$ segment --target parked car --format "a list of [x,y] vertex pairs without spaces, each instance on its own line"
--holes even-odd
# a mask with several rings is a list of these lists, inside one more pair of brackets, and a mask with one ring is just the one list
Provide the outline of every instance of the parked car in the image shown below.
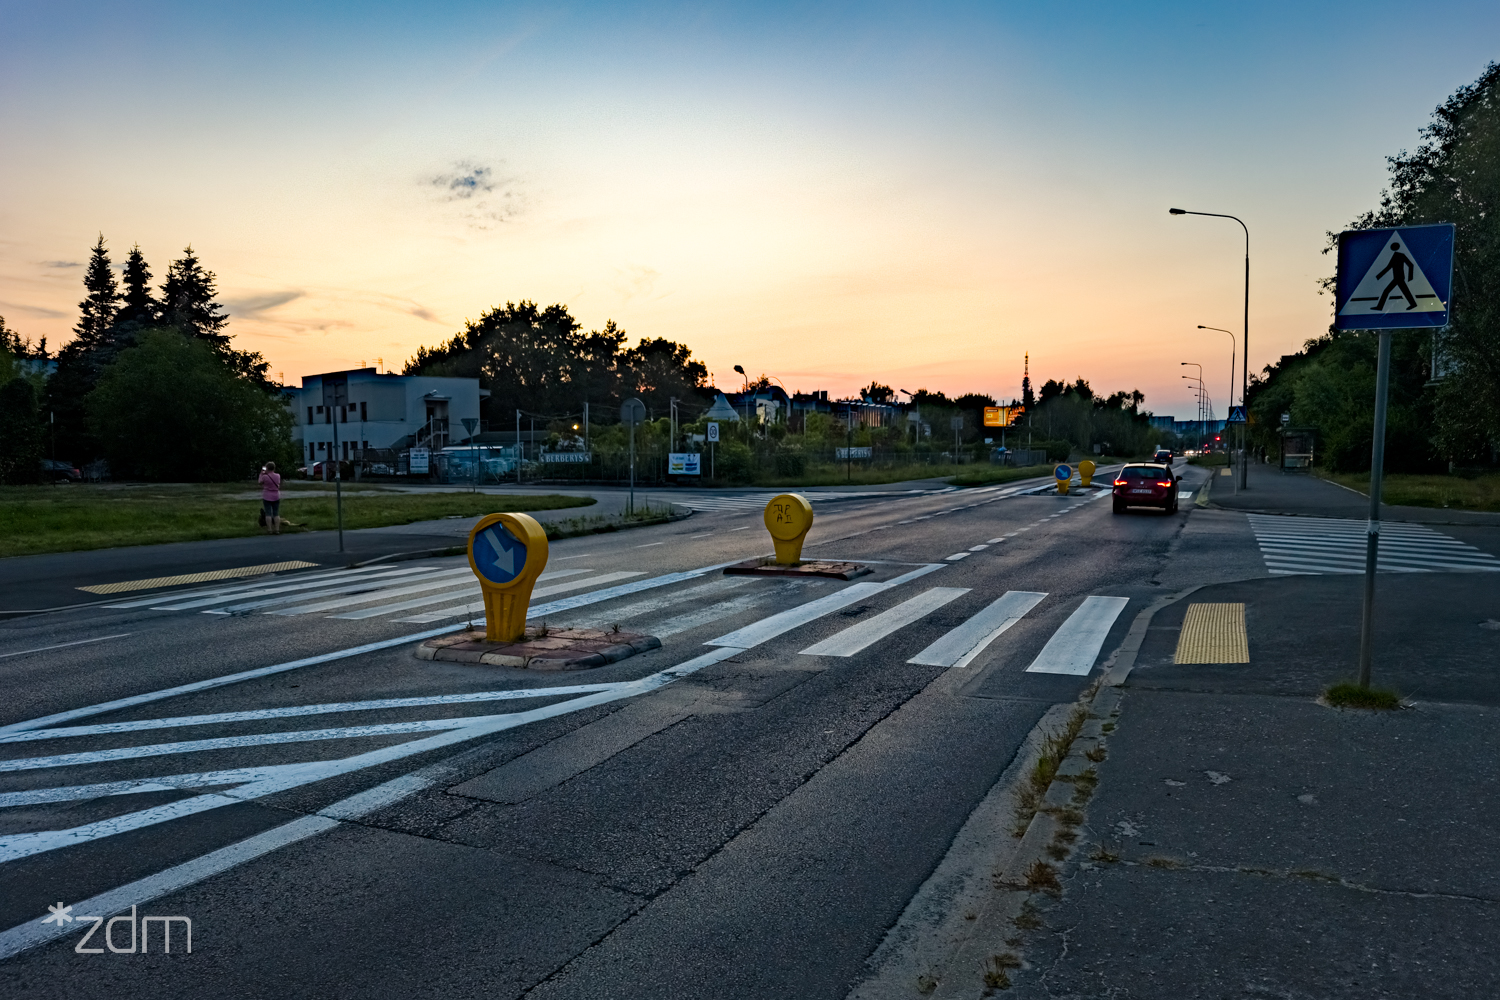
[[41,463],[43,479],[54,484],[63,484],[83,481],[83,475],[80,469],[66,461],[47,459],[43,459]]
[[1124,466],[1113,482],[1113,513],[1124,514],[1129,506],[1143,506],[1160,507],[1167,514],[1174,514],[1178,508],[1178,485],[1181,477],[1174,476],[1169,466],[1154,464],[1133,464]]

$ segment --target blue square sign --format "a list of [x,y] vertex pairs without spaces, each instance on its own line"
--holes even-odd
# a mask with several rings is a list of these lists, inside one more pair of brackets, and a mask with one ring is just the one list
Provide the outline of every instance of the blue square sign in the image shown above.
[[1339,239],[1334,328],[1340,330],[1363,330],[1447,326],[1450,317],[1455,229],[1452,223],[1342,232]]

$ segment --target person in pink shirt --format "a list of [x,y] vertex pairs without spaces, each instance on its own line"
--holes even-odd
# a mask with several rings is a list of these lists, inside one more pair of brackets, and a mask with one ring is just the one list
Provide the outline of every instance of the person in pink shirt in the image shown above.
[[279,510],[281,477],[276,471],[275,462],[269,462],[262,468],[259,478],[259,482],[262,488],[262,511],[265,524],[270,534],[280,534]]

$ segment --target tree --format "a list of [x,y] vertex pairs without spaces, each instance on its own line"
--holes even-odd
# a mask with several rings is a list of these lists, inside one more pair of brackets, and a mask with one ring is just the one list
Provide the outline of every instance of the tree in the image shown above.
[[629,373],[633,391],[652,413],[667,413],[671,397],[685,400],[700,397],[707,384],[708,372],[705,365],[692,359],[688,346],[661,338],[649,339],[643,338],[637,346],[624,352],[620,361]]
[[291,465],[296,456],[290,439],[291,415],[279,398],[241,375],[211,344],[171,329],[143,330],[135,345],[121,352],[86,399],[89,422],[116,474],[151,480],[223,481],[247,477],[268,459]]
[[0,483],[14,484],[35,482],[39,475],[42,456],[42,428],[38,413],[35,389],[29,379],[16,376],[0,386]]
[[955,407],[968,411],[981,411],[986,407],[992,407],[997,405],[996,400],[988,394],[971,392],[959,396],[953,399],[952,403]]
[[204,269],[190,245],[185,248],[183,257],[171,264],[162,287],[161,318],[165,323],[206,342],[220,352],[228,352],[230,337],[224,331],[228,318],[216,300],[216,274]]
[[868,385],[860,390],[861,398],[877,404],[884,404],[892,402],[895,397],[895,391],[889,386],[873,381]]
[[137,244],[131,249],[124,267],[122,304],[116,322],[117,340],[126,344],[130,343],[130,335],[142,328],[155,325],[159,319],[160,305],[152,293],[150,284],[152,273]]
[[74,329],[76,336],[74,343],[80,343],[83,349],[93,351],[110,347],[111,332],[118,312],[119,292],[102,233],[92,249],[84,280],[87,295],[80,305],[80,318]]

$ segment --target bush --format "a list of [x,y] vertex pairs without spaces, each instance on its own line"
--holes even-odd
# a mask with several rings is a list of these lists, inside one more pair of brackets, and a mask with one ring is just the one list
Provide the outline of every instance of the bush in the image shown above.
[[795,477],[805,475],[807,464],[806,455],[799,449],[783,449],[776,452],[775,459],[775,469],[778,476]]
[[740,483],[749,482],[752,477],[752,454],[748,446],[738,441],[727,441],[721,443],[714,458],[714,467],[715,477],[719,480]]
[[28,379],[17,377],[0,386],[0,483],[15,484],[35,482],[39,476],[42,457],[42,429],[39,417],[35,390]]
[[297,457],[290,439],[291,415],[277,397],[237,374],[205,343],[170,329],[147,331],[105,371],[96,388],[84,399],[90,422],[116,475],[159,481],[224,481],[250,477],[268,459],[289,470],[295,467]]

